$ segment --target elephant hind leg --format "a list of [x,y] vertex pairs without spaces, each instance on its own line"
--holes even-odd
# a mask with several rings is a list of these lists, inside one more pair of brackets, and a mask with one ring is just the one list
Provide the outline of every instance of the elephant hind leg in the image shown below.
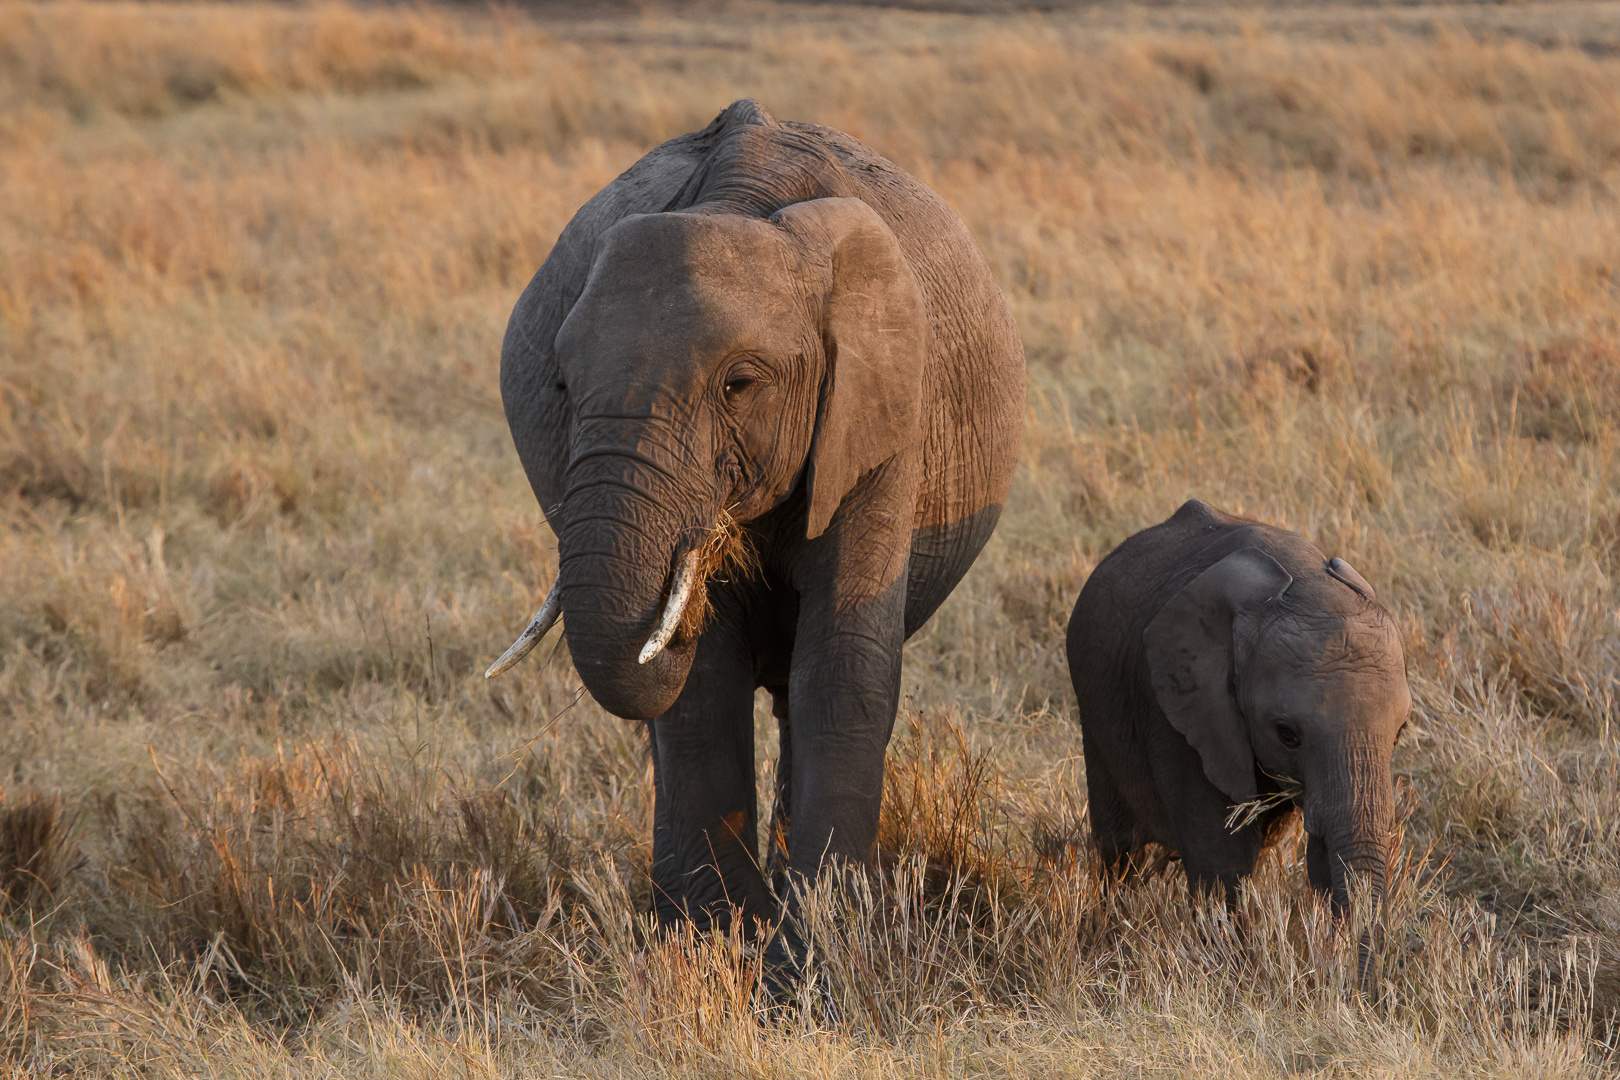
[[1105,882],[1123,880],[1129,876],[1133,857],[1141,846],[1137,818],[1115,782],[1100,754],[1093,747],[1089,738],[1082,737],[1086,773],[1089,811],[1094,842],[1101,860]]

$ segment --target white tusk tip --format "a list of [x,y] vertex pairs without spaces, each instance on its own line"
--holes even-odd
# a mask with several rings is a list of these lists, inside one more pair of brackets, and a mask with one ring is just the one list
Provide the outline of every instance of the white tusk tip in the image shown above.
[[676,571],[669,595],[663,606],[658,626],[639,654],[638,663],[644,665],[657,656],[675,635],[692,592],[696,578],[699,552],[693,549],[684,556]]
[[553,585],[542,607],[508,650],[487,669],[484,676],[486,680],[500,675],[526,657],[553,626],[561,613],[560,598],[560,577]]

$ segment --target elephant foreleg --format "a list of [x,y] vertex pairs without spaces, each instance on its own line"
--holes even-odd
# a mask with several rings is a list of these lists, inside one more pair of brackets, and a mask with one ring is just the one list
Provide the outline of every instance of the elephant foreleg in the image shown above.
[[754,777],[753,688],[751,668],[723,626],[712,626],[699,642],[698,653],[683,691],[671,710],[649,722],[655,777],[653,877],[653,910],[663,925],[689,918],[699,929],[724,928],[737,912],[751,919],[770,919],[774,906],[758,865],[757,812]]
[[887,594],[848,614],[837,627],[799,635],[791,687],[791,727],[793,828],[789,843],[791,870],[809,876],[835,861],[869,864],[876,840],[884,776],[884,759],[898,704],[903,636],[903,595],[899,582]]
[[878,597],[840,612],[806,603],[801,612],[789,693],[792,722],[787,735],[792,760],[788,791],[792,811],[784,923],[772,950],[773,967],[781,973],[796,971],[806,948],[797,916],[801,890],[827,868],[870,865],[876,843],[883,787],[885,752],[891,734],[899,697],[904,608],[903,577]]

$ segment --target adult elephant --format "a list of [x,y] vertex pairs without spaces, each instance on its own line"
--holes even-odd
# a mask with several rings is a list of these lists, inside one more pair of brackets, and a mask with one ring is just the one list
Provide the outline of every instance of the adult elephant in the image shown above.
[[[502,348],[501,387],[510,430],[533,490],[558,537],[560,574],[539,614],[491,675],[519,659],[561,614],[572,659],[594,699],[615,715],[648,722],[655,779],[653,905],[661,922],[689,919],[704,928],[777,914],[758,856],[752,701],[757,687],[770,691],[782,736],[770,860],[781,873],[808,879],[830,862],[869,863],[876,839],[885,751],[897,709],[903,645],[959,582],[995,527],[1013,472],[1022,426],[1025,363],[1015,324],[982,256],[956,213],[923,184],[846,133],[777,119],[748,99],[731,105],[706,128],[659,145],[577,212],[514,308]],[[723,570],[724,556],[742,547],[751,555]]]

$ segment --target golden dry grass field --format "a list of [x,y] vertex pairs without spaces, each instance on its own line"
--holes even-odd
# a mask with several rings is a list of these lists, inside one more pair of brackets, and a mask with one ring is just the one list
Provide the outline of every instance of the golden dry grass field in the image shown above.
[[[499,15],[383,8],[3,3],[0,35],[0,1071],[35,1076],[1585,1076],[1613,1068],[1620,952],[1620,6],[1085,9],[1042,16],[735,5],[716,14]],[[1024,458],[1000,530],[960,589],[908,648],[877,879],[815,903],[816,970],[792,1014],[765,1020],[753,991],[758,959],[734,939],[654,939],[643,921],[652,798],[642,733],[595,708],[552,645],[497,683],[480,678],[550,584],[556,554],[505,433],[495,371],[509,307],[577,206],[645,151],[748,94],[785,117],[843,127],[934,185],[969,222],[1021,321],[1031,372]],[[1192,496],[1303,530],[1370,577],[1404,626],[1417,708],[1395,762],[1405,837],[1388,905],[1337,933],[1304,882],[1297,833],[1269,858],[1233,916],[1188,902],[1177,870],[1104,898],[1088,865],[1083,771],[1060,634],[1079,587],[1102,553]],[[1374,918],[1385,944],[1368,984],[1357,988],[1355,931]],[[760,784],[770,783],[774,729],[760,710]]]

